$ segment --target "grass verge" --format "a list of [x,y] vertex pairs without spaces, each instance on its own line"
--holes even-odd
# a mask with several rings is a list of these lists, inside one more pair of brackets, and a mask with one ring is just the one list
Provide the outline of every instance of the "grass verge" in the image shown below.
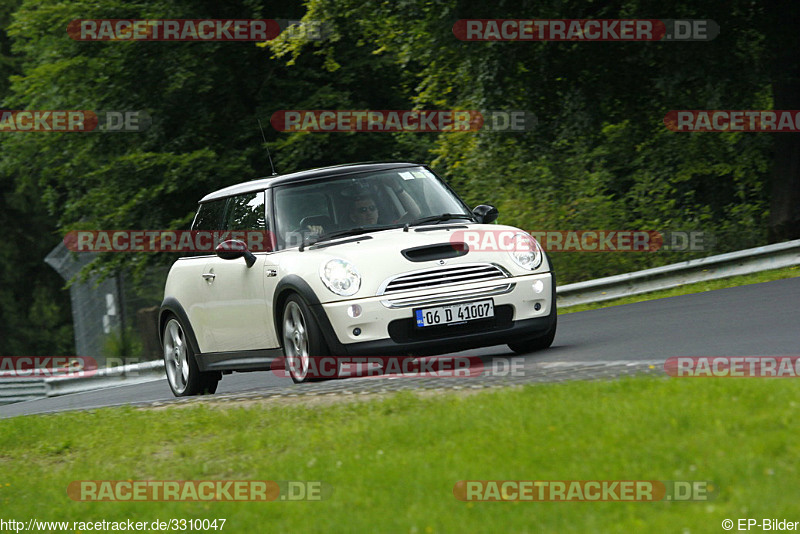
[[[751,379],[668,379],[661,377],[640,377],[609,381],[561,383],[494,390],[467,395],[460,391],[429,396],[401,393],[377,401],[281,405],[200,404],[162,409],[111,408],[94,411],[23,417],[0,421],[0,505],[5,519],[79,521],[146,521],[176,519],[227,519],[224,532],[492,532],[717,532],[723,519],[744,517],[797,519],[796,486],[800,448],[798,382],[787,380]],[[333,489],[330,498],[317,502],[74,502],[67,497],[66,486],[74,480],[198,480],[221,479],[322,481]],[[453,488],[457,480],[673,480],[712,481],[720,494],[709,502],[462,502],[454,499]]]
[[642,294],[599,302],[570,306],[557,309],[559,314],[563,314],[596,309],[619,305],[658,299],[727,288],[772,281],[800,276],[800,266],[793,266],[784,268],[765,271],[757,273],[683,285],[675,288],[650,292]]

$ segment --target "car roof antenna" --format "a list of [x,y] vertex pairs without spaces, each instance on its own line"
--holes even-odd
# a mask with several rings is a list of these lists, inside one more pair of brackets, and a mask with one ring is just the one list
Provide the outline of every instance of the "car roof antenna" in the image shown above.
[[262,125],[261,124],[260,119],[257,119],[262,136],[263,141],[264,139],[264,144],[267,151],[269,161],[271,166],[272,172],[272,176],[276,176],[278,174],[275,170],[275,168],[272,160],[271,157],[269,149],[265,136]]

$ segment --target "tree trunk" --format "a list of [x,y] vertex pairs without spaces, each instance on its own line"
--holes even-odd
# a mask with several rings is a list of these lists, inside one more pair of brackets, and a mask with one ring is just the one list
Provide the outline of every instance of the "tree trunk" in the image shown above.
[[[774,242],[796,239],[800,239],[800,133],[775,133],[775,153],[771,178],[770,195],[769,241]],[[773,87],[775,109],[800,110],[800,83],[781,83]]]
[[[770,183],[769,242],[775,242],[796,239],[800,239],[800,133],[775,133],[775,153]],[[771,45],[769,49],[772,57],[772,83],[775,110],[800,110],[800,21],[798,17],[800,13],[796,0],[792,0],[772,7],[770,16],[764,19],[772,23],[765,29]]]

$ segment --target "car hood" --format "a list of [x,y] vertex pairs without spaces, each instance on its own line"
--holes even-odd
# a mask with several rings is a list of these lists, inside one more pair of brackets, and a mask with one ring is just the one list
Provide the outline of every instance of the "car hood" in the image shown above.
[[[375,232],[327,241],[308,247],[301,253],[296,248],[291,253],[292,259],[283,266],[308,279],[318,278],[319,268],[330,259],[343,259],[353,264],[360,273],[362,280],[360,291],[351,298],[375,296],[384,281],[399,274],[438,267],[472,263],[492,263],[500,265],[512,275],[531,275],[532,271],[521,268],[511,258],[508,251],[489,246],[475,246],[479,243],[483,245],[482,236],[512,235],[522,231],[515,227],[492,224],[472,224],[442,223],[444,224],[412,227],[405,233],[402,228]],[[545,272],[549,270],[548,262],[544,261],[536,272]],[[469,245],[465,254],[463,246],[465,242]]]

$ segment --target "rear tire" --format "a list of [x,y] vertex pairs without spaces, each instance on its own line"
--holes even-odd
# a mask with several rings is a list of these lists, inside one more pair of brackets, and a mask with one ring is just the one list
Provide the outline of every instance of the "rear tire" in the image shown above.
[[221,376],[220,372],[200,372],[195,356],[181,323],[176,317],[171,316],[166,323],[162,334],[163,354],[168,382],[173,394],[177,397],[211,394],[215,393]]

